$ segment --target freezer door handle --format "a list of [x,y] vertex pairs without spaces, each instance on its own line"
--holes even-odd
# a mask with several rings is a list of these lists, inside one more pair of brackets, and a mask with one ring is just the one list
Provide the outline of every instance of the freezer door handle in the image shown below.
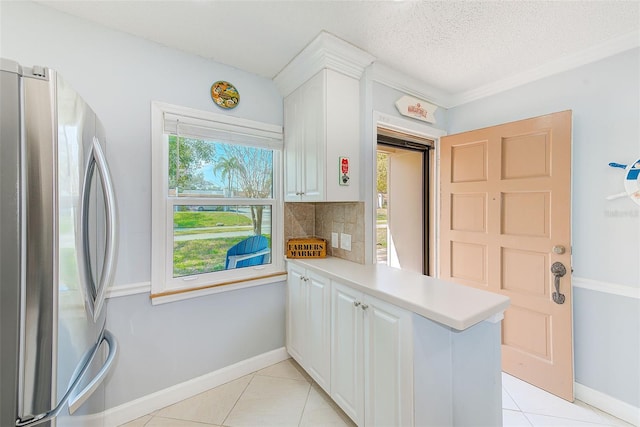
[[[117,245],[117,234],[118,230],[116,200],[112,182],[105,155],[98,139],[94,136],[89,157],[83,180],[81,218],[82,248],[79,252],[82,257],[84,282],[86,289],[85,298],[90,316],[96,321],[99,317],[106,295],[106,291],[113,279],[115,268]],[[91,271],[90,261],[89,220],[90,192],[92,180],[96,167],[100,175],[104,197],[106,219],[105,223],[106,231],[104,264],[101,276],[97,286]]]
[[102,342],[106,342],[109,348],[108,355],[101,369],[91,381],[79,392],[74,389],[71,393],[68,403],[69,409],[69,413],[72,414],[87,400],[100,385],[112,368],[118,349],[117,339],[107,330],[105,330]]

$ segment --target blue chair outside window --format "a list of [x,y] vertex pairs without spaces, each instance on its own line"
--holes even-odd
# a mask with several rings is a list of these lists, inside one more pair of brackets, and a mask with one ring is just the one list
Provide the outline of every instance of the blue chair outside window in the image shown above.
[[246,238],[230,248],[227,252],[225,269],[230,269],[253,266],[265,264],[270,261],[270,249],[268,244],[268,240],[265,236],[259,235]]

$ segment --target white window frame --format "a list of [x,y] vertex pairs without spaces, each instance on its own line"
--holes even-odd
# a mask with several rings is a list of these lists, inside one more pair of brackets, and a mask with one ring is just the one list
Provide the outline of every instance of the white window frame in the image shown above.
[[[280,126],[153,101],[151,106],[152,180],[152,205],[151,295],[152,303],[156,304],[281,281],[285,278],[283,236],[282,166],[283,132]],[[173,211],[175,205],[206,205],[201,198],[169,196],[168,161],[169,156],[168,133],[208,140],[218,139],[222,142],[235,143],[273,150],[273,190],[272,200],[243,198],[218,199],[215,204],[242,205],[258,205],[263,204],[271,206],[271,264],[173,278]]]

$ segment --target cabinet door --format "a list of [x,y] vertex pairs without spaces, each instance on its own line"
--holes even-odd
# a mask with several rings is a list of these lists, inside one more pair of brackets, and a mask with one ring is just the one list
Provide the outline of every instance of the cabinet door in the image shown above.
[[331,353],[330,332],[330,281],[326,278],[318,275],[311,272],[307,272],[308,279],[307,284],[308,289],[306,326],[307,334],[305,361],[305,368],[312,378],[328,393],[330,393],[330,357]]
[[[326,70],[326,87],[325,94],[326,104],[325,167],[325,181],[324,196],[326,201],[353,201],[360,200],[360,181],[358,168],[362,166],[360,159],[360,85],[358,80],[335,71]],[[350,169],[348,185],[340,185],[340,157],[347,157],[350,161]]]
[[301,175],[302,177],[302,140],[303,136],[302,133],[303,123],[301,123],[302,118],[300,113],[301,105],[300,88],[284,99],[284,189],[286,201],[301,201],[300,193],[302,190]]
[[364,355],[365,375],[364,387],[366,411],[365,424],[369,426],[413,426],[413,373],[412,318],[410,312],[366,295],[362,307],[365,308],[364,324],[364,336],[365,348]]
[[331,289],[331,314],[332,318],[331,327],[331,395],[334,400],[357,425],[363,425],[364,415],[363,351],[363,312],[361,305],[363,294],[332,280]]
[[305,360],[306,334],[305,330],[307,309],[306,305],[307,283],[305,279],[305,270],[292,264],[288,264],[287,291],[287,331],[286,335],[287,343],[287,351],[299,364],[304,365]]
[[303,200],[308,201],[319,201],[324,200],[325,162],[325,136],[326,116],[325,81],[326,71],[323,70],[314,76],[301,87],[301,112],[303,125],[302,132],[302,175],[301,180],[302,184]]

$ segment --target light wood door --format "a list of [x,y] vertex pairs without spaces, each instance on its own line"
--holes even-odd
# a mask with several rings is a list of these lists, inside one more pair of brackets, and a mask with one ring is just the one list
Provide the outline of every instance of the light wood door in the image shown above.
[[[455,282],[506,295],[511,298],[511,305],[505,313],[502,332],[502,366],[504,371],[568,400],[573,401],[572,308],[571,275],[571,111],[566,111],[441,138],[441,199],[440,276]],[[554,302],[554,274],[550,271],[555,262],[562,263],[568,272],[559,280],[560,292],[565,297],[562,305]]]

